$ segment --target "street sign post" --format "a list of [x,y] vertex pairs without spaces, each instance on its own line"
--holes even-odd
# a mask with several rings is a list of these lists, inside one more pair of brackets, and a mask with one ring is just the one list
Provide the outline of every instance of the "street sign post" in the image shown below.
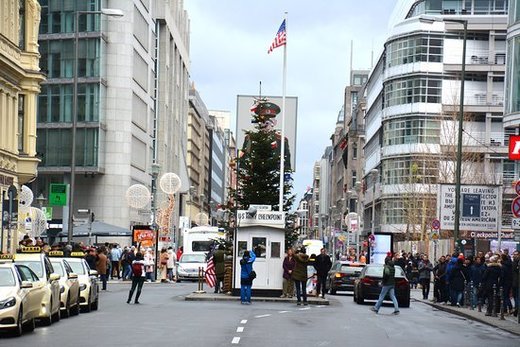
[[67,184],[55,183],[51,183],[50,185],[49,204],[52,206],[66,206],[67,204]]
[[432,229],[437,230],[440,228],[440,221],[438,219],[434,219],[432,222]]

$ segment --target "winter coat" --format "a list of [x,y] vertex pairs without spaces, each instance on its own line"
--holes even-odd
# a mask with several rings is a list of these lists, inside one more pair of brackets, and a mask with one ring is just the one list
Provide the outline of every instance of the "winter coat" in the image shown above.
[[498,291],[498,286],[500,281],[500,277],[502,272],[500,265],[497,263],[489,263],[487,266],[482,278],[482,286],[484,290],[488,293],[490,293],[493,289],[493,285],[496,285]]
[[434,275],[438,281],[444,281],[446,280],[447,270],[447,262],[442,262],[444,263],[438,263],[433,269]]
[[482,279],[486,266],[483,264],[472,264],[470,268],[470,279],[473,283],[473,286],[477,287],[482,283]]
[[294,256],[293,256],[289,258],[289,256],[286,256],[283,262],[283,278],[288,280],[291,279],[291,273],[288,271],[293,271],[295,267],[296,263]]
[[106,255],[102,253],[99,253],[97,257],[96,264],[96,269],[99,275],[106,275],[107,273],[107,269],[108,259]]
[[520,259],[515,259],[517,260],[513,260],[513,264],[512,268],[513,270],[513,274],[512,279],[513,277],[512,287],[514,288],[518,288],[519,284],[519,277],[520,263]]
[[295,267],[292,273],[292,279],[296,281],[307,281],[307,265],[309,261],[309,256],[303,253],[299,253],[294,255],[295,263],[296,261]]
[[168,255],[167,268],[169,269],[173,269],[175,266],[176,260],[177,262],[176,256],[172,249],[170,249],[167,251]]
[[431,271],[433,270],[433,266],[431,262],[430,261],[424,262],[426,261],[420,261],[418,266],[419,274],[419,279],[426,279],[430,280],[431,276]]
[[215,271],[217,279],[222,280],[223,280],[225,272],[225,254],[224,250],[220,250],[215,251],[213,256],[213,260],[215,265]]
[[320,254],[316,257],[313,265],[317,272],[318,276],[322,275],[327,275],[328,272],[332,266],[332,263],[329,255],[325,254]]
[[502,272],[501,275],[501,285],[502,285],[507,288],[511,288],[512,283],[513,279],[513,272],[511,259],[501,263]]
[[248,257],[244,256],[240,261],[241,269],[241,284],[244,285],[252,285],[252,281],[249,277],[249,274],[253,271],[253,267],[252,265],[256,258],[256,254],[251,250],[250,252],[250,256]]
[[464,289],[465,283],[468,277],[466,273],[466,269],[462,265],[456,264],[455,265],[451,270],[449,274],[448,279],[449,285],[451,290],[458,291],[463,291]]
[[395,284],[395,267],[393,262],[392,261],[388,261],[386,265],[385,264],[383,272],[382,285],[385,286],[394,286]]

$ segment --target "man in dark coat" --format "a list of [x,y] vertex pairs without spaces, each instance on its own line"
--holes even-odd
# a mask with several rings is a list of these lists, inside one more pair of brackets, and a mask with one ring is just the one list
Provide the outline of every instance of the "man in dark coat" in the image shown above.
[[485,316],[491,316],[494,306],[496,302],[494,295],[494,289],[498,290],[500,279],[501,273],[502,273],[500,265],[498,263],[498,256],[492,256],[489,263],[486,268],[482,277],[482,289],[485,296],[488,300],[487,310]]
[[512,291],[514,300],[515,300],[515,304],[514,315],[517,316],[520,305],[519,306],[520,296],[519,284],[520,258],[520,254],[517,250],[513,254],[513,259],[512,263],[513,275]]
[[508,254],[503,253],[501,256],[501,270],[502,268],[501,277],[501,285],[503,289],[503,295],[502,299],[504,312],[512,313],[513,309],[512,304],[510,298],[510,292],[512,287],[513,275],[513,271],[512,262]]
[[451,305],[461,307],[462,303],[463,295],[465,284],[468,278],[465,267],[463,265],[463,261],[462,257],[458,257],[457,261],[449,273],[448,280],[449,287],[451,300]]
[[225,270],[225,253],[223,249],[221,249],[221,246],[218,246],[218,249],[214,252],[213,259],[215,267],[216,279],[216,281],[214,293],[219,293],[221,289],[221,284],[224,280]]
[[443,255],[439,259],[439,263],[433,268],[434,280],[434,299],[438,302],[447,302],[448,298],[446,291],[447,266],[446,258]]
[[329,271],[332,266],[332,263],[330,257],[327,253],[326,248],[321,248],[320,253],[316,258],[313,265],[317,272],[317,295],[322,297],[323,298],[325,297],[327,276]]

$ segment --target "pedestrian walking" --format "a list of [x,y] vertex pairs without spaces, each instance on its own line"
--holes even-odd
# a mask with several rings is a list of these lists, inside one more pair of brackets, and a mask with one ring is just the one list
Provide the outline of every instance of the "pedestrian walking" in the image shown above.
[[463,304],[463,294],[468,275],[465,270],[463,263],[464,261],[463,257],[459,257],[449,273],[448,280],[448,284],[450,292],[450,298],[451,306],[456,306],[461,307]]
[[102,290],[106,290],[107,288],[107,279],[108,259],[106,253],[107,252],[105,247],[101,246],[97,255],[96,260],[96,269],[102,283]]
[[433,268],[434,280],[434,301],[441,303],[446,303],[448,300],[446,280],[447,276],[447,264],[445,256],[441,256],[437,265]]
[[394,305],[394,310],[393,314],[397,315],[400,312],[397,300],[395,296],[395,268],[394,263],[390,257],[385,258],[385,265],[383,271],[382,288],[377,302],[374,307],[370,309],[377,314],[383,302],[383,301],[388,293]]
[[295,267],[292,273],[292,278],[295,284],[296,290],[297,301],[297,305],[301,305],[303,300],[303,305],[308,305],[307,300],[306,281],[307,283],[307,265],[309,261],[309,257],[306,253],[305,247],[303,247],[294,255],[295,263]]
[[503,253],[501,256],[501,285],[503,289],[503,295],[502,299],[503,307],[504,312],[511,314],[513,313],[513,307],[510,298],[510,294],[512,286],[513,278],[513,267],[511,259],[507,253]]
[[498,263],[498,255],[490,257],[482,278],[482,283],[483,293],[488,302],[485,316],[491,316],[494,307],[496,303],[496,299],[494,295],[494,291],[497,290],[500,282],[500,277],[502,272],[499,264]]
[[283,291],[281,297],[283,298],[285,297],[292,298],[294,294],[294,282],[291,276],[296,264],[294,257],[294,252],[292,248],[289,248],[283,262]]
[[256,258],[255,252],[246,250],[243,255],[242,259],[240,260],[241,270],[241,304],[251,304],[251,299],[252,283],[256,274],[253,270],[253,263]]
[[137,288],[134,304],[139,304],[139,298],[141,294],[142,288],[145,281],[144,260],[142,253],[138,252],[135,257],[135,259],[132,263],[131,268],[132,266],[132,282],[127,301],[127,305],[131,302],[134,292]]
[[420,261],[418,265],[419,277],[419,281],[421,285],[423,297],[424,300],[427,300],[429,295],[431,278],[431,273],[433,269],[433,266],[426,255],[423,255],[423,257],[421,261]]
[[519,284],[520,266],[520,252],[516,251],[513,253],[513,257],[512,266],[513,274],[512,279],[513,277],[512,286],[512,291],[513,297],[515,301],[514,316],[517,316],[520,305],[519,306],[520,296]]
[[330,257],[327,253],[326,248],[321,248],[320,253],[314,260],[314,267],[317,273],[317,289],[316,289],[318,298],[321,294],[321,298],[325,298],[326,286],[327,276],[330,269],[332,267],[332,263]]
[[170,246],[168,249],[167,254],[168,252],[167,272],[168,282],[173,282],[175,276],[174,273],[174,269],[176,265],[177,260],[175,252],[173,251],[173,247]]
[[470,281],[472,284],[471,301],[471,305],[473,309],[478,306],[479,312],[481,311],[482,302],[481,291],[482,278],[486,267],[483,261],[483,257],[476,257],[474,263],[470,267]]
[[159,266],[161,283],[166,283],[168,282],[167,277],[167,273],[168,255],[167,248],[163,247],[160,252],[159,262]]
[[116,275],[117,279],[121,279],[120,275],[120,263],[122,252],[118,245],[114,244],[111,250],[110,251],[111,267],[111,271],[110,275],[112,280]]

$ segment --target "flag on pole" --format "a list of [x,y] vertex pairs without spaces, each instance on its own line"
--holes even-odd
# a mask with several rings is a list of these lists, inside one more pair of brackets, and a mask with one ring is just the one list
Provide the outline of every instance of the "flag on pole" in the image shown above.
[[208,286],[213,287],[215,286],[216,282],[216,276],[214,263],[213,258],[213,256],[211,256],[208,261],[206,270],[205,275],[205,280]]
[[272,43],[268,51],[268,54],[272,52],[275,48],[277,48],[286,44],[286,20],[284,19]]

